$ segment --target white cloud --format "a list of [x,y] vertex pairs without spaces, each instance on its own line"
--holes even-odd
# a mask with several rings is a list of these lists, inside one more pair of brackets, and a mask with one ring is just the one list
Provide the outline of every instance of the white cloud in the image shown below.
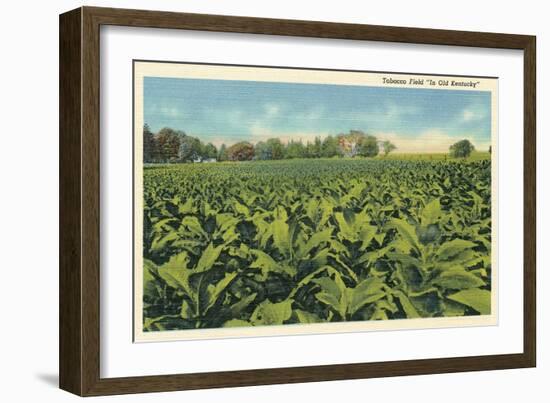
[[177,108],[173,107],[171,108],[163,108],[163,110],[162,110],[165,115],[172,117],[178,117],[182,116],[182,114]]
[[474,119],[475,115],[476,114],[472,111],[467,109],[463,111],[463,120],[466,121],[470,121]]
[[174,118],[180,118],[184,116],[184,111],[181,109],[174,106],[160,105],[160,106],[155,104],[150,107],[149,112],[149,113],[162,115],[163,117]]
[[267,118],[272,118],[278,116],[281,108],[280,107],[279,105],[275,104],[267,104],[263,106],[264,111]]
[[486,117],[486,111],[482,108],[475,107],[471,107],[463,110],[462,115],[462,121],[465,122],[475,121],[483,119]]
[[397,118],[405,116],[418,114],[422,111],[418,106],[414,105],[398,105],[394,103],[388,103],[385,109],[385,113],[386,117]]

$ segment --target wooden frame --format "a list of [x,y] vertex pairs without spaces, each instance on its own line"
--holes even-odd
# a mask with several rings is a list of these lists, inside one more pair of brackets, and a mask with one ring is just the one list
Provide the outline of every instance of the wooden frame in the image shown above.
[[[535,119],[536,107],[536,48],[534,36],[470,32],[256,18],[83,7],[60,15],[60,346],[60,388],[82,396],[287,383],[335,380],[532,367],[536,365],[536,157]],[[118,378],[100,378],[99,255],[100,236],[99,225],[100,158],[99,145],[99,70],[99,38],[101,25],[113,25],[328,38],[480,47],[524,50],[524,344],[523,353],[498,355],[285,368]]]

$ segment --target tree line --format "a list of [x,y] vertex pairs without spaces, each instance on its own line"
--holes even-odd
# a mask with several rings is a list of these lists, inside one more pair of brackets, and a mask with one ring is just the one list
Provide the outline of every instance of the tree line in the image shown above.
[[351,130],[347,133],[342,133],[334,136],[330,135],[324,138],[316,137],[313,141],[304,143],[300,140],[292,140],[286,144],[277,138],[272,138],[253,144],[244,140],[229,146],[222,144],[218,149],[213,143],[203,143],[199,138],[188,135],[183,131],[166,127],[154,134],[146,123],[143,129],[143,162],[148,163],[175,163],[180,162],[225,161],[275,160],[301,158],[364,157],[374,157],[381,153],[386,156],[397,147],[389,141],[379,141],[376,137],[359,130]]

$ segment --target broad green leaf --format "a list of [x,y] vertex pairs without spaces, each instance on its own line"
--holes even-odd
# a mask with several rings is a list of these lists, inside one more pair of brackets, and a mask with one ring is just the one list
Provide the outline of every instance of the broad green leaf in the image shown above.
[[279,264],[272,257],[266,253],[260,250],[255,249],[251,249],[250,253],[255,256],[255,260],[250,264],[249,268],[257,268],[261,270],[263,282],[266,280],[270,272],[279,273],[283,273],[291,276],[295,276],[295,270],[291,267]]
[[[187,230],[196,235],[202,236],[202,237],[206,236],[206,232],[204,231],[200,222],[198,218],[194,216],[186,216],[182,219],[181,226],[183,227]],[[180,228],[180,233],[182,232]]]
[[239,214],[243,215],[245,217],[249,217],[250,215],[250,211],[247,207],[240,203],[236,200],[233,200],[233,207],[236,213]]
[[235,327],[249,327],[253,325],[249,322],[243,320],[237,319],[231,319],[223,324],[223,327],[228,327],[226,328]]
[[233,317],[237,316],[251,304],[255,299],[257,295],[257,293],[253,293],[241,299],[237,302],[232,305],[231,304],[230,310],[231,314]]
[[472,308],[478,312],[483,315],[487,315],[491,314],[491,292],[486,290],[480,289],[467,289],[454,294],[448,296],[448,298],[454,301],[461,303]]
[[185,203],[179,204],[178,206],[178,210],[180,214],[193,214],[197,211],[196,210],[193,205],[193,200],[192,198],[188,198]]
[[251,317],[251,321],[255,326],[260,325],[281,325],[285,321],[289,319],[292,313],[292,309],[291,307],[293,300],[289,299],[278,303],[273,303],[268,300],[263,301],[260,305],[258,305]]
[[321,244],[330,242],[332,232],[332,228],[328,228],[320,232],[313,234],[300,251],[300,256],[303,257],[307,256],[311,250],[320,246]]
[[211,242],[203,252],[193,272],[194,274],[201,273],[205,271],[210,270],[213,266],[218,258],[224,246],[225,245],[220,245],[215,248]]
[[159,236],[154,239],[151,245],[151,251],[156,252],[163,250],[168,244],[169,243],[178,239],[179,239],[179,235],[175,232],[171,232],[163,236]]
[[409,318],[419,318],[420,316],[416,309],[409,299],[402,291],[398,290],[394,290],[393,295],[397,297],[408,319]]
[[147,259],[143,259],[143,276],[144,284],[149,282],[151,281],[155,281],[155,278],[152,273],[157,273],[158,268],[157,267],[153,262]]
[[376,235],[377,227],[364,224],[361,228],[358,235],[358,239],[363,242],[362,243],[360,250],[364,251],[370,244],[373,239]]
[[319,268],[325,266],[327,263],[328,257],[330,254],[330,252],[328,248],[326,248],[319,251],[312,257],[308,259],[308,262],[311,268]]
[[161,278],[165,280],[167,284],[173,288],[184,290],[188,295],[193,295],[189,282],[189,277],[192,273],[192,271],[188,269],[189,257],[187,251],[184,251],[171,257],[167,263],[158,268],[158,273]]
[[354,314],[365,305],[376,301],[386,296],[384,288],[384,284],[380,278],[372,277],[360,282],[355,288],[348,290],[351,296],[347,311],[350,315]]
[[466,309],[464,305],[460,303],[455,302],[451,300],[445,300],[444,305],[444,316],[449,317],[464,316],[465,310]]
[[485,283],[482,279],[460,267],[456,267],[450,270],[446,270],[439,274],[436,278],[432,280],[432,283],[440,286],[447,289],[452,289],[459,290],[473,288],[477,288],[485,285]]
[[194,313],[192,308],[188,301],[184,299],[182,302],[181,306],[180,315],[183,319],[191,319],[194,317]]
[[429,203],[425,206],[421,214],[421,223],[425,226],[439,222],[440,219],[443,214],[440,203],[440,199],[434,199]]
[[233,281],[238,274],[234,272],[232,273],[226,273],[224,278],[220,280],[216,285],[211,284],[207,285],[207,298],[208,302],[205,311],[209,309],[215,304],[222,293],[229,285]]
[[358,240],[356,232],[352,225],[346,220],[342,212],[336,212],[334,215],[336,222],[338,223],[339,229],[338,235],[340,235],[345,239],[354,242]]
[[345,293],[345,286],[342,290],[342,286],[338,285],[335,281],[328,277],[322,277],[312,281],[316,284],[319,285],[324,292],[334,297],[336,301],[340,300],[344,291]]
[[216,215],[216,224],[220,233],[224,233],[225,232],[230,228],[235,227],[238,222],[239,222],[239,218],[236,217],[231,214],[227,213],[220,213]]
[[455,257],[459,254],[469,249],[473,248],[476,244],[470,241],[459,239],[455,239],[444,243],[441,245],[437,252],[438,256],[440,260],[447,260],[451,259]]
[[319,301],[327,305],[332,308],[342,316],[340,317],[345,317],[345,310],[346,308],[341,302],[334,294],[330,294],[327,292],[324,291],[316,293],[315,296]]
[[406,221],[401,219],[393,218],[391,221],[392,226],[396,229],[401,238],[410,244],[410,246],[418,251],[420,251],[419,241],[416,234],[414,226],[413,226]]
[[143,292],[144,296],[147,296],[151,298],[155,298],[159,296],[156,285],[157,284],[157,280],[153,274],[154,273],[158,273],[158,269],[154,263],[147,259],[143,259]]
[[278,248],[280,252],[289,257],[291,253],[291,247],[290,243],[291,241],[289,227],[285,221],[281,219],[276,219],[271,226],[272,228],[274,245]]
[[393,252],[387,252],[386,254],[388,258],[392,261],[395,261],[400,263],[404,266],[408,267],[410,266],[418,268],[422,268],[422,261],[412,256],[406,254]]
[[160,220],[153,224],[153,228],[155,232],[160,232],[167,231],[165,232],[172,231],[174,230],[170,224],[177,223],[178,220],[174,218],[165,218]]
[[299,323],[304,324],[318,323],[323,321],[315,314],[307,311],[306,311],[298,309],[293,311],[294,312]]

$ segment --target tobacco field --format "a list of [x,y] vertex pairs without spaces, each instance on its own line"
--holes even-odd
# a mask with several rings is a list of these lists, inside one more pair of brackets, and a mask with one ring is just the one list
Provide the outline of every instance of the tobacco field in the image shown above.
[[296,160],[159,165],[144,167],[143,278],[143,331],[152,331],[330,322],[483,315],[491,313],[491,160],[420,161],[340,158],[336,159]]

